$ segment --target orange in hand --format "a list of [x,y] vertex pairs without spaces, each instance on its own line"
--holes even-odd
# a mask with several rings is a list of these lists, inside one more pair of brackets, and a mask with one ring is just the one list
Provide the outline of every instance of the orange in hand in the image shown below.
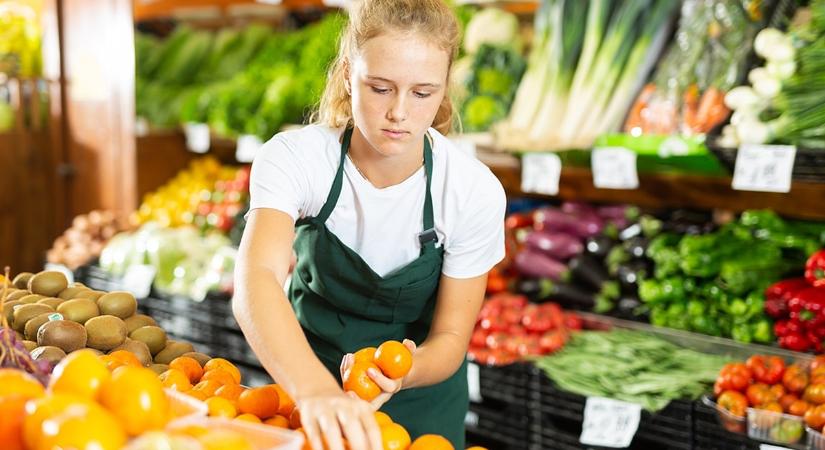
[[354,361],[357,362],[359,361],[364,362],[373,362],[376,350],[376,347],[366,347],[354,353]]
[[191,384],[195,384],[198,383],[203,375],[204,371],[198,361],[191,357],[181,356],[171,361],[169,365],[169,369],[176,369],[186,374]]
[[238,399],[238,408],[241,413],[252,414],[261,419],[267,419],[277,414],[279,409],[279,399],[277,390],[270,386],[264,386],[246,390],[245,392],[241,393]]
[[289,418],[290,422],[290,429],[297,430],[302,429],[302,425],[300,411],[298,408],[294,408]]
[[381,427],[381,433],[384,450],[407,450],[411,443],[411,439],[409,434],[404,427],[396,423],[391,423]]
[[374,414],[377,423],[379,427],[393,423],[391,417],[387,414],[381,411],[376,411]]
[[367,373],[368,369],[372,368],[376,370],[379,370],[375,364],[363,362],[356,362],[344,372],[343,383],[343,387],[345,391],[350,391],[354,392],[361,398],[365,400],[370,401],[376,398],[382,392],[380,387],[372,380]]
[[235,383],[240,384],[241,382],[241,374],[238,368],[233,364],[227,360],[222,358],[213,358],[206,363],[203,367],[203,369],[205,372],[217,369],[223,369],[229,372],[233,376]]
[[279,400],[279,405],[278,414],[279,414],[285,417],[290,417],[292,411],[295,407],[295,402],[289,395],[280,385],[276,384],[271,385],[278,392]]
[[455,450],[452,444],[445,438],[439,435],[431,434],[425,434],[416,439],[409,448],[409,450]]
[[405,376],[409,372],[412,365],[412,354],[409,349],[400,342],[391,340],[381,344],[375,352],[374,361],[376,365],[380,368],[384,375],[392,379],[399,379]]

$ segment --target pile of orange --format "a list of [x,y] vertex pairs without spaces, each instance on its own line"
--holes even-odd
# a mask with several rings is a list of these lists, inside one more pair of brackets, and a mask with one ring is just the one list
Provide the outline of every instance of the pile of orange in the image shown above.
[[241,385],[241,374],[238,368],[226,359],[218,358],[211,359],[203,366],[195,359],[182,356],[170,362],[168,370],[158,376],[163,386],[182,392],[206,403],[209,410],[209,416],[227,418],[265,424],[285,428],[290,427],[290,420],[295,409],[295,403],[281,387],[275,384],[252,388],[247,388]]
[[352,391],[361,398],[368,401],[375,399],[381,392],[380,388],[368,374],[369,369],[379,370],[387,377],[393,379],[400,379],[409,373],[412,366],[412,354],[408,348],[398,341],[391,340],[383,343],[377,348],[369,347],[357,351],[354,355],[354,363],[343,375],[343,387],[345,391]]

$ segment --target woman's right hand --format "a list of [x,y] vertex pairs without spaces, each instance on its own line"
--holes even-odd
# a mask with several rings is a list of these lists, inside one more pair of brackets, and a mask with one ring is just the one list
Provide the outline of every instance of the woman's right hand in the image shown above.
[[373,407],[367,402],[359,398],[348,395],[340,390],[336,392],[323,393],[305,397],[298,400],[302,426],[311,447],[315,450],[345,450],[343,439],[347,441],[346,449],[355,450],[383,450],[381,434],[375,418]]

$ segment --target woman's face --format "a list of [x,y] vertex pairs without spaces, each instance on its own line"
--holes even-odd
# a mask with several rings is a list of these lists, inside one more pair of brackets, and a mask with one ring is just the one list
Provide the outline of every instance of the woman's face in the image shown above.
[[349,66],[348,83],[351,94],[354,123],[372,147],[384,156],[397,155],[420,149],[424,134],[432,124],[446,91],[449,60],[448,53],[415,34],[390,32],[371,39],[364,44]]

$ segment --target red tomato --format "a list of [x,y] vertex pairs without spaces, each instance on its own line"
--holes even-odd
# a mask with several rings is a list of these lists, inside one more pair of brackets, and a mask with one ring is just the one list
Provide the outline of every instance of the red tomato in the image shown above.
[[492,332],[487,336],[486,341],[486,345],[489,349],[493,350],[501,348],[503,346],[504,342],[508,337],[507,333],[501,332]]
[[470,346],[475,347],[483,347],[485,344],[486,338],[488,334],[486,330],[480,328],[476,328],[472,334],[470,342]]
[[748,402],[746,397],[741,393],[733,390],[729,390],[722,393],[717,400],[718,405],[737,417],[745,417],[745,414]]
[[567,334],[560,330],[553,330],[555,331],[550,331],[542,335],[539,342],[541,348],[544,353],[552,353],[559,350],[564,347],[567,339]]
[[788,414],[802,417],[810,409],[811,405],[804,400],[797,400],[789,406],[788,410]]
[[722,386],[724,390],[734,390],[744,392],[750,384],[752,379],[751,371],[748,369],[744,363],[729,363],[724,366],[720,372],[719,378],[722,382]]
[[790,392],[795,393],[802,393],[808,384],[809,379],[806,371],[799,366],[795,365],[791,365],[786,369],[782,379],[784,387]]
[[769,387],[771,391],[777,399],[778,399],[785,395],[786,391],[783,385],[781,384],[775,384]]
[[825,384],[811,384],[806,387],[803,395],[803,399],[815,405],[825,404]]
[[782,358],[775,356],[754,355],[747,360],[746,365],[751,371],[754,379],[759,382],[771,385],[781,381],[785,370],[785,363]]
[[780,404],[776,402],[768,402],[758,407],[758,409],[762,410],[775,412],[778,413],[783,413],[783,410]]
[[825,405],[818,405],[811,408],[805,413],[804,418],[805,421],[808,426],[816,430],[821,431],[825,423]]
[[498,316],[487,317],[481,320],[480,327],[491,332],[501,332],[506,330],[510,324],[500,315],[496,315]]
[[565,324],[568,329],[573,330],[581,330],[583,327],[583,321],[579,316],[574,313],[565,313]]
[[790,394],[786,394],[782,396],[779,400],[779,402],[785,412],[788,412],[791,405],[799,399],[799,397],[792,393]]
[[813,374],[817,369],[821,368],[825,369],[825,355],[817,355],[811,363],[809,368],[811,372],[811,377],[815,376]]
[[750,406],[757,407],[767,403],[775,402],[778,400],[771,391],[769,386],[765,384],[759,383],[747,387],[746,394]]

